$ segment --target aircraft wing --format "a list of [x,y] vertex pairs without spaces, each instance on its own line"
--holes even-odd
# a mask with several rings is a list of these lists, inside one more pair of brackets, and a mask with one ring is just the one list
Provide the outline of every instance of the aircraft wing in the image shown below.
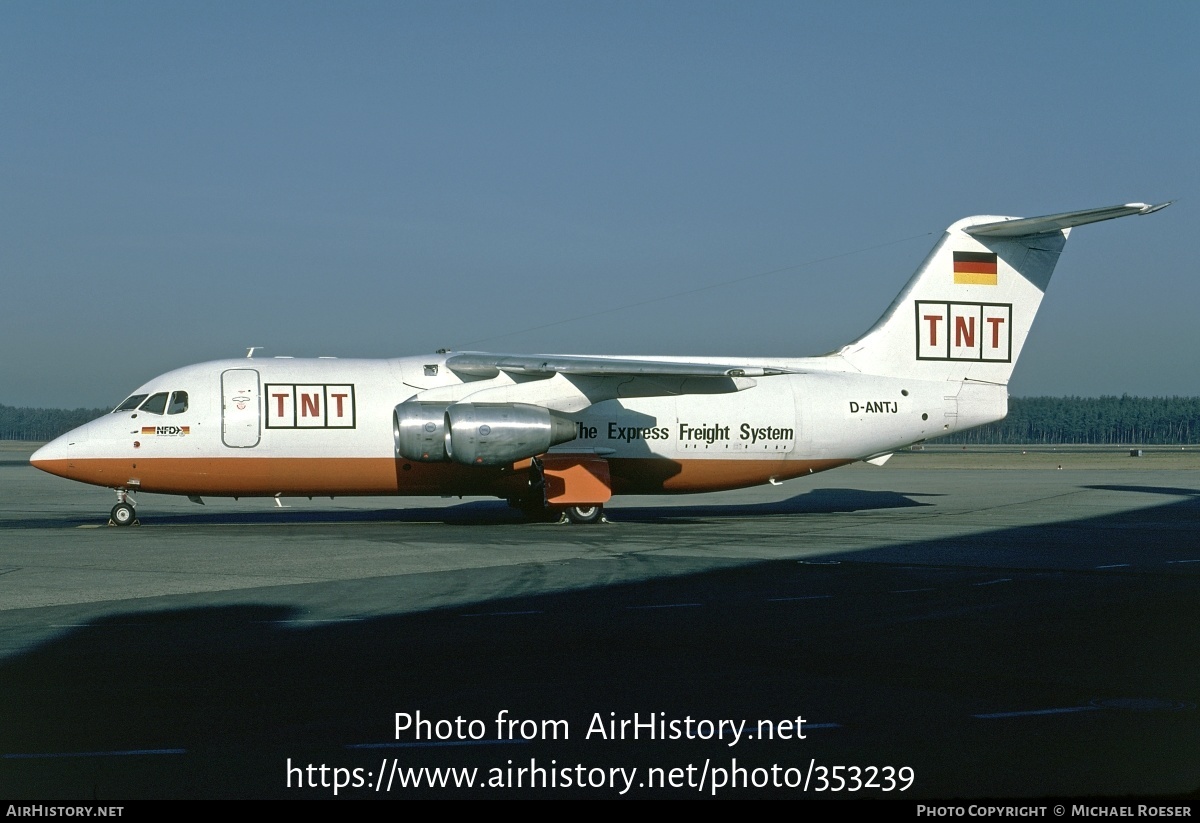
[[529,355],[474,352],[461,352],[448,355],[446,366],[457,373],[483,378],[494,377],[500,372],[536,376],[551,376],[557,374],[605,377],[619,376],[698,377],[762,377],[796,372],[781,367],[746,364],[719,364],[690,361],[644,358],[630,358],[572,355]]

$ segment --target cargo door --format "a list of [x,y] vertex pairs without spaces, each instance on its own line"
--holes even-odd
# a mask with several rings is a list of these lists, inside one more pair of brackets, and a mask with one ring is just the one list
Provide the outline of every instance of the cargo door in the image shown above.
[[232,448],[248,448],[256,446],[260,439],[260,398],[259,375],[256,369],[230,369],[222,373],[222,438],[225,445]]

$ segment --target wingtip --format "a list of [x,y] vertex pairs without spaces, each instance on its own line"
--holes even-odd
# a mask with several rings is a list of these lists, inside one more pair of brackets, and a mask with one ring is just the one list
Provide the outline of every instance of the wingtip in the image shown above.
[[1139,214],[1150,214],[1166,208],[1176,202],[1175,199],[1158,204],[1132,204],[1130,205],[1141,206]]

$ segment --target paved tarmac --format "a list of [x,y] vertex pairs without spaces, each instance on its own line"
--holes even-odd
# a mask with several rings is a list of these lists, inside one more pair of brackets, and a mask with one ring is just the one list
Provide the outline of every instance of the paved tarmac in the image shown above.
[[[143,798],[333,797],[391,797],[633,796],[991,798],[1185,796],[1200,788],[1200,474],[1164,461],[1149,469],[936,470],[899,458],[882,468],[860,465],[764,489],[689,497],[616,499],[607,525],[585,527],[522,523],[501,501],[382,499],[204,501],[143,495],[140,528],[104,527],[113,493],[42,475],[8,451],[0,456],[0,799],[103,800]],[[400,786],[424,768],[475,768],[471,787]]]

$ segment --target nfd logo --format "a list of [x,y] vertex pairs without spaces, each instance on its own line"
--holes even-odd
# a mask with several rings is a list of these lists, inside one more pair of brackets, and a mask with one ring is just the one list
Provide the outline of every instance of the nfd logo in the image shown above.
[[354,384],[266,384],[265,388],[266,400],[266,428],[356,428]]
[[1001,362],[1011,362],[1012,322],[1012,304],[954,303],[950,302],[916,301],[916,316],[917,360],[939,360]]

